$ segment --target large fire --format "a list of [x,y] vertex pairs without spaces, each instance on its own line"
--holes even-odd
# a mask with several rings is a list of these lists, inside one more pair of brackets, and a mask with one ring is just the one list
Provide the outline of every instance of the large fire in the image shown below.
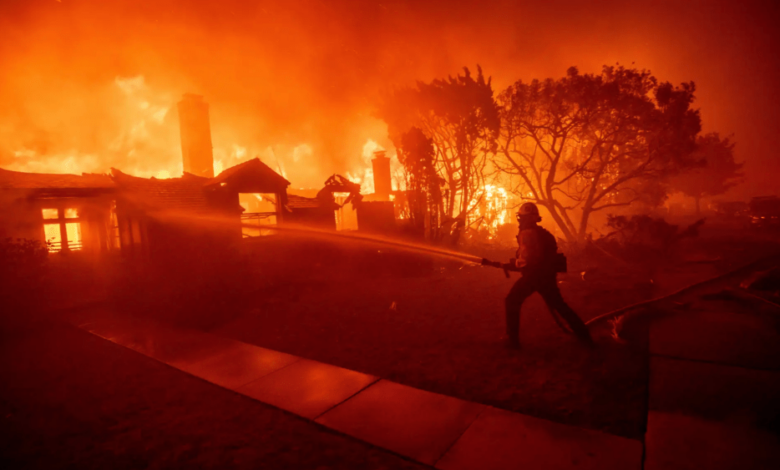
[[348,171],[345,176],[351,181],[361,185],[361,194],[369,194],[374,193],[374,179],[373,170],[371,162],[371,159],[375,151],[384,150],[374,139],[368,139],[363,146],[361,156],[361,160],[364,166],[356,171]]
[[477,230],[483,229],[487,231],[488,239],[495,239],[499,227],[510,222],[508,206],[509,198],[506,190],[499,186],[492,184],[487,184],[475,195],[473,204],[475,208],[469,216],[470,225]]
[[[181,151],[175,105],[181,93],[155,91],[142,76],[118,77],[111,82],[108,95],[113,99],[104,103],[109,113],[116,118],[109,129],[99,129],[100,137],[106,144],[96,151],[84,151],[77,143],[70,148],[53,151],[46,146],[21,144],[12,151],[12,159],[3,163],[4,168],[17,171],[44,173],[106,173],[109,166],[115,166],[130,174],[143,177],[169,178],[180,175],[182,171]],[[315,187],[334,172],[344,171],[342,168],[320,169],[311,163],[319,157],[311,144],[304,142],[293,145],[260,145],[245,136],[232,136],[229,130],[224,132],[219,122],[214,122],[214,170],[216,174],[233,165],[258,157],[275,170],[298,185]],[[364,193],[373,193],[373,177],[369,159],[374,151],[383,147],[375,141],[369,138],[362,147],[359,159],[346,172],[353,181],[360,182]],[[215,107],[219,116],[218,103]]]
[[[653,30],[659,55],[640,38],[624,31],[642,30],[636,22],[659,13],[647,5],[598,13],[614,23],[633,26],[587,35],[588,23],[573,19],[597,13],[572,1],[564,10],[570,13],[553,29],[529,18],[546,16],[555,7],[522,5],[511,2],[450,2],[445,5],[411,6],[414,2],[288,2],[260,5],[240,0],[228,0],[219,4],[165,0],[140,9],[132,1],[95,2],[75,1],[3,2],[0,6],[0,141],[0,167],[12,170],[51,173],[104,173],[113,167],[133,175],[162,178],[179,176],[183,171],[176,105],[185,91],[203,95],[210,105],[215,173],[257,157],[292,183],[292,190],[317,190],[331,174],[341,174],[360,184],[362,193],[373,194],[372,153],[384,148],[391,159],[394,191],[405,189],[386,121],[377,117],[376,108],[384,92],[457,74],[461,67],[481,65],[497,94],[518,79],[527,81],[558,76],[572,65],[590,73],[615,60],[662,72],[658,79],[674,81],[696,79],[700,91],[695,105],[718,119],[703,119],[707,126],[747,136],[774,121],[767,111],[766,83],[777,83],[770,73],[747,72],[772,56],[763,49],[729,42],[730,52],[746,58],[740,67],[726,67],[724,74],[696,68],[716,63],[715,57],[689,62],[693,45],[730,37],[686,23],[677,28]],[[468,197],[476,208],[466,217],[470,228],[494,230],[511,221],[506,214],[506,189],[517,185],[502,181],[469,189]],[[771,155],[766,138],[743,139],[738,150],[748,155]],[[744,85],[743,76],[751,76],[750,98],[734,103],[735,89]],[[763,29],[739,27],[741,35],[766,45],[755,34]],[[446,216],[458,217],[463,209],[445,201]],[[759,103],[759,109],[741,107],[741,102]],[[685,6],[687,13],[698,11],[696,6]]]

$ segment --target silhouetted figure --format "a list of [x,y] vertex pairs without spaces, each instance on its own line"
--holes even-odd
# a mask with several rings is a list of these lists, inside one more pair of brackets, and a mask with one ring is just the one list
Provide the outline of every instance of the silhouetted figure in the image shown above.
[[507,336],[509,347],[519,348],[520,313],[523,302],[536,291],[540,294],[550,310],[556,311],[566,322],[577,337],[588,344],[592,344],[592,339],[586,326],[578,316],[564,301],[557,284],[557,272],[566,270],[560,268],[565,259],[557,253],[557,243],[553,234],[536,224],[541,220],[536,204],[526,203],[521,206],[517,216],[519,224],[517,258],[511,262],[522,272],[522,276],[514,285],[505,299]]

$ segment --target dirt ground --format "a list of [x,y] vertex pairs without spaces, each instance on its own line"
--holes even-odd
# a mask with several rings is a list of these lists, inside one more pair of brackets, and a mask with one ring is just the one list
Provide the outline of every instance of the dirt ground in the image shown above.
[[64,324],[39,325],[32,328],[4,332],[0,350],[0,461],[5,469],[27,469],[88,468],[103,469],[182,468],[245,469],[268,468],[313,469],[359,468],[370,469],[414,469],[423,467],[263,404],[195,378],[129,350]]

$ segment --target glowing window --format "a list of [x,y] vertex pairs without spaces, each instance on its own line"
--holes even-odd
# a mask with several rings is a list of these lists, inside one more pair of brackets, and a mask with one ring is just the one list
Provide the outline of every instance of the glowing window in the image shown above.
[[62,249],[62,244],[60,228],[60,224],[44,224],[44,230],[45,238],[49,252],[58,252]]
[[82,246],[81,227],[81,223],[65,223],[66,231],[67,245],[69,250],[81,250]]
[[54,208],[45,208],[43,209],[42,210],[42,214],[44,219],[58,219],[58,209]]
[[81,224],[75,221],[67,222],[58,217],[63,212],[66,219],[74,219],[78,217],[77,209],[73,208],[68,208],[61,212],[56,208],[42,208],[44,237],[49,252],[54,253],[60,252],[64,250],[76,251],[82,249],[82,239]]
[[263,226],[273,226],[277,225],[276,203],[276,197],[274,194],[258,193],[239,193],[239,203],[243,207],[244,211],[241,217],[243,238],[269,235],[273,233],[271,230],[263,229]]

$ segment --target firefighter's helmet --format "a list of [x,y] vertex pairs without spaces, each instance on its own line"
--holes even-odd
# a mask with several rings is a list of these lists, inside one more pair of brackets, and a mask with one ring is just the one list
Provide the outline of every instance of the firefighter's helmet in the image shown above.
[[542,220],[539,213],[538,207],[533,203],[529,202],[521,205],[517,214],[518,222],[521,219],[530,219],[536,222],[538,222]]

